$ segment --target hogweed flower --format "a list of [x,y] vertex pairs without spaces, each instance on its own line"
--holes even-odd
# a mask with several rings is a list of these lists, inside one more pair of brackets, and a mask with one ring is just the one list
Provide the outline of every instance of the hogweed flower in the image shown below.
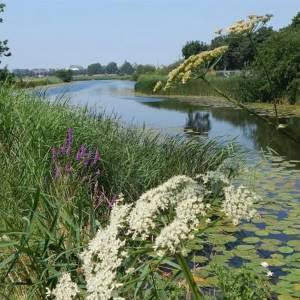
[[268,14],[261,16],[256,15],[252,15],[248,16],[248,19],[238,21],[226,29],[221,29],[217,32],[215,33],[219,34],[223,34],[221,33],[228,34],[249,34],[256,31],[261,27],[267,23],[272,17],[272,15]]
[[140,197],[137,201],[135,206],[132,210],[129,215],[128,220],[129,227],[128,234],[132,234],[133,239],[140,237],[143,239],[147,239],[151,233],[151,232],[157,225],[157,218],[163,211],[167,210],[170,204],[179,202],[181,198],[180,192],[184,190],[188,185],[197,183],[194,180],[184,175],[179,175],[171,178],[167,181],[161,185],[155,188],[149,190],[140,196]]
[[254,207],[254,203],[260,198],[256,194],[250,191],[243,186],[241,186],[236,189],[234,186],[230,185],[230,186],[224,188],[224,192],[225,198],[222,204],[222,210],[225,214],[227,216],[231,218],[234,225],[238,225],[242,219],[249,221],[257,215],[257,211]]
[[56,286],[51,292],[48,289],[47,295],[48,297],[52,296],[57,300],[70,300],[74,299],[79,292],[79,289],[76,283],[73,282],[71,278],[69,273],[63,273],[58,282]]
[[105,299],[118,299],[118,289],[123,285],[117,281],[117,268],[121,265],[125,254],[127,253],[123,251],[125,244],[125,240],[123,241],[118,237],[119,231],[123,226],[130,209],[130,205],[115,205],[112,210],[109,225],[104,229],[100,229],[94,238],[89,242],[88,246],[81,256],[83,263],[83,270],[86,282],[87,294],[86,300]]
[[153,90],[154,94],[155,93],[162,89],[163,85],[161,81],[158,81],[154,87]]
[[213,62],[224,54],[228,48],[227,46],[222,46],[208,51],[203,51],[198,54],[191,56],[176,68],[169,73],[166,85],[165,84],[164,90],[171,88],[172,84],[180,82],[180,83],[185,84],[193,78],[197,76],[204,76],[206,73],[200,70],[208,66],[207,65]]
[[198,195],[198,189],[196,189],[193,194],[192,192],[187,193],[185,199],[181,202],[179,202],[176,208],[176,215],[174,219],[170,224],[163,228],[159,235],[155,240],[154,249],[158,254],[159,256],[163,256],[166,252],[169,253],[174,254],[182,251],[182,246],[186,241],[194,238],[194,232],[200,223],[202,218],[206,215],[207,208],[203,200],[203,196]]

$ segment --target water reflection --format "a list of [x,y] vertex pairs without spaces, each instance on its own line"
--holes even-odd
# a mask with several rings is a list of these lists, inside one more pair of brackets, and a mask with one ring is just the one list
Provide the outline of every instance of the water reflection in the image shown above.
[[187,132],[195,133],[203,135],[208,135],[208,132],[211,128],[211,123],[209,117],[210,117],[209,113],[199,112],[194,112],[190,111],[189,113],[188,111],[188,115],[185,127],[184,126],[184,131]]
[[[249,149],[259,150],[272,148],[277,153],[285,157],[290,160],[300,160],[300,145],[269,126],[265,121],[261,120],[245,111],[240,109],[215,107],[200,107],[186,103],[166,100],[162,102],[143,103],[149,106],[167,110],[180,111],[187,114],[187,121],[184,128],[187,133],[196,132],[200,134],[205,134],[210,137],[214,137],[222,135],[229,135],[237,137],[238,141]],[[281,121],[288,123],[291,131],[295,136],[300,134],[300,118],[291,118]]]

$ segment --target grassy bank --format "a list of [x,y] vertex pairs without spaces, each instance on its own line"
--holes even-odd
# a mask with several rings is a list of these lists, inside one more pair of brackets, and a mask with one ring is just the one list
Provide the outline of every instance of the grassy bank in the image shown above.
[[73,81],[77,81],[94,80],[132,80],[132,76],[131,75],[127,75],[109,74],[99,74],[97,75],[77,75],[73,76]]
[[17,80],[15,84],[16,87],[19,88],[33,88],[39,86],[51,85],[56,84],[60,84],[64,82],[56,76],[46,76],[48,77],[40,78],[28,77],[21,80]]
[[[201,80],[195,80],[183,85],[179,85],[166,91],[160,91],[157,93],[153,93],[153,88],[158,81],[166,82],[167,76],[159,75],[143,75],[138,78],[135,87],[136,94],[147,94],[155,97],[160,96],[168,98],[173,98],[177,100],[201,106],[220,106],[224,107],[229,106],[233,105],[225,99],[221,97],[204,82]],[[242,97],[238,88],[238,77],[229,77],[229,78],[214,76],[207,77],[212,84],[222,91],[238,100]],[[293,116],[300,117],[300,98],[295,105],[290,105],[286,98],[279,100],[277,106],[279,117],[288,117]],[[257,113],[270,116],[274,116],[274,103],[250,102],[244,103],[251,109],[255,110]]]
[[[220,97],[213,89],[209,87],[206,83],[199,79],[191,81],[184,85],[178,85],[165,91],[160,91],[159,94],[169,96],[175,95],[178,96],[199,96],[204,97],[209,96],[216,97]],[[154,94],[153,89],[156,83],[159,81],[161,81],[166,84],[167,76],[157,75],[143,75],[139,77],[137,82],[135,86],[135,91],[141,93],[150,94]],[[237,87],[237,77],[232,77],[226,78],[224,77],[212,76],[208,78],[212,83],[223,91],[233,96],[235,94]]]
[[118,123],[116,119],[83,111],[60,104],[51,104],[41,99],[33,97],[23,92],[9,88],[0,87],[0,168],[1,182],[0,186],[1,198],[0,221],[1,234],[0,269],[0,299],[45,299],[45,286],[53,286],[63,270],[78,271],[78,254],[86,243],[105,222],[109,211],[109,205],[118,194],[122,193],[129,202],[135,201],[140,194],[176,174],[184,174],[192,176],[216,168],[228,157],[236,154],[232,147],[220,147],[216,141],[184,141],[179,139],[163,137],[154,133],[131,127],[124,127]]
[[[40,86],[44,86],[51,85],[60,84],[64,83],[61,79],[55,76],[49,76],[41,78],[29,77],[23,78],[22,80],[18,79],[14,85],[18,88],[32,88]],[[91,76],[87,75],[74,75],[72,81],[78,81],[99,80],[131,80],[133,76],[127,75],[120,75],[98,74],[100,75],[95,75]]]

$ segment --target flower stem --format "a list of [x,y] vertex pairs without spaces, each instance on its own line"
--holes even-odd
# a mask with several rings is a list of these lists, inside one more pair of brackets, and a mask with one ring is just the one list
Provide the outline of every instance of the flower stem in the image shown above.
[[201,294],[197,286],[196,282],[195,282],[188,265],[185,259],[181,253],[177,253],[179,254],[176,254],[176,258],[182,270],[186,280],[188,283],[192,293],[193,297],[194,300],[203,300],[204,298]]

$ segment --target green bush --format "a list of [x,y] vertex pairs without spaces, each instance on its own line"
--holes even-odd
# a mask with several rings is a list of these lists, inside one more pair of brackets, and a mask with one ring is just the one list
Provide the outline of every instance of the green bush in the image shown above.
[[72,81],[73,77],[73,73],[72,70],[59,70],[55,72],[55,76],[56,76],[64,82],[68,82]]

